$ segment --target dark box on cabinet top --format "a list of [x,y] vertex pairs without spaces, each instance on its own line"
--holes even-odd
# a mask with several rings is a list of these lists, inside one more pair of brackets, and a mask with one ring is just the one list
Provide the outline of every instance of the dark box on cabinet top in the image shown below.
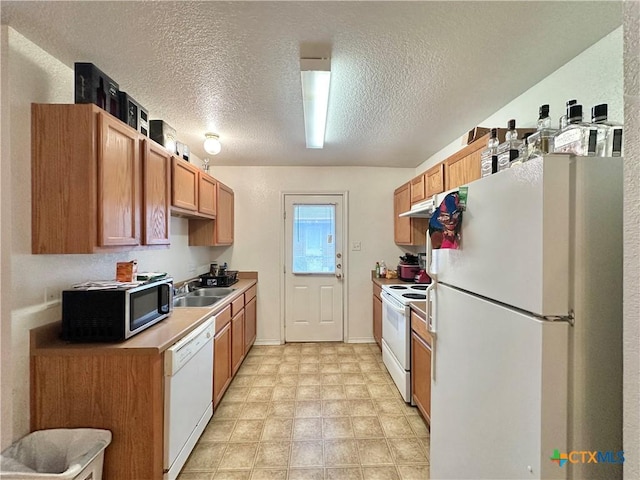
[[148,110],[143,107],[125,92],[121,91],[119,93],[119,106],[120,120],[121,120],[145,136],[149,136],[149,129]]
[[119,118],[119,97],[118,99],[119,85],[106,75],[92,63],[83,63],[77,62],[74,64],[75,78],[75,103],[81,104],[92,103],[98,106],[118,118]]
[[176,130],[162,120],[150,120],[149,125],[149,137],[166,148],[173,153],[176,153]]

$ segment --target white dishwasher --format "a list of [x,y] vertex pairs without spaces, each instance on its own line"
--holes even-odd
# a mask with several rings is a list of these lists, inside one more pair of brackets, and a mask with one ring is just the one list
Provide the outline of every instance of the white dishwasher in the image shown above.
[[164,410],[164,480],[175,480],[200,436],[204,430],[213,413],[212,403],[213,381],[213,339],[215,331],[214,320],[210,319],[165,351],[164,362],[165,381]]

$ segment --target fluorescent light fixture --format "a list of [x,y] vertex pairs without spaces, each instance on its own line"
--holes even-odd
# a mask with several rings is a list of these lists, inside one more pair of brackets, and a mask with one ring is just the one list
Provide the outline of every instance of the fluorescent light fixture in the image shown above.
[[330,58],[302,58],[300,62],[302,90],[306,145],[307,148],[323,148],[324,142],[328,104],[331,71],[330,70]]
[[206,152],[212,155],[217,155],[221,150],[221,144],[218,135],[213,133],[206,133],[205,135],[204,148]]

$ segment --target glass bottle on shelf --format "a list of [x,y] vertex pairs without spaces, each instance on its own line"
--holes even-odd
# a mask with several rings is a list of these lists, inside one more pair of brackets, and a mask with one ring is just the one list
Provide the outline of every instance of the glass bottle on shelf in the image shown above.
[[597,129],[591,124],[582,122],[582,105],[574,104],[569,107],[568,118],[568,123],[566,127],[558,132],[554,137],[554,153],[568,153],[579,156],[595,156],[596,152]]
[[566,103],[566,113],[561,116],[559,120],[559,130],[561,130],[565,129],[568,124],[568,118],[569,110],[571,106],[577,104],[577,100],[573,99],[572,100],[568,100]]
[[525,134],[519,149],[519,153],[517,158],[511,162],[511,167],[519,165],[529,160],[530,153],[530,149],[531,145],[530,145],[529,141],[533,134],[529,133]]
[[498,158],[497,162],[498,166],[498,172],[508,169],[510,166],[511,162],[517,158],[519,154],[519,148],[522,143],[522,141],[518,139],[518,134],[516,128],[516,123],[515,119],[510,119],[507,124],[508,129],[505,136],[505,142],[504,142],[498,146]]
[[487,148],[481,154],[481,178],[497,172],[497,149],[499,142],[497,136],[497,128],[492,128],[490,132],[490,136],[487,144]]
[[621,156],[622,150],[622,143],[623,129],[622,125],[616,124],[608,121],[608,104],[600,104],[593,107],[591,111],[592,119],[592,123],[595,127],[597,131],[596,148],[596,156],[609,157]]
[[530,150],[536,149],[546,154],[553,151],[552,143],[553,137],[558,130],[551,128],[551,119],[549,115],[549,104],[544,104],[539,107],[539,117],[537,123],[537,130],[529,138],[528,144]]

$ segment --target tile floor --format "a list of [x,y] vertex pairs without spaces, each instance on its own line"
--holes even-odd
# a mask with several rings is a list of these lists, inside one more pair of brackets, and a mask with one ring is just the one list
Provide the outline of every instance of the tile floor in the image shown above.
[[254,346],[243,363],[182,471],[178,480],[265,479],[296,480],[300,479],[327,480],[424,480],[429,478],[429,433],[416,408],[408,406],[401,398],[382,362],[380,351],[376,344],[301,343],[278,346]]

